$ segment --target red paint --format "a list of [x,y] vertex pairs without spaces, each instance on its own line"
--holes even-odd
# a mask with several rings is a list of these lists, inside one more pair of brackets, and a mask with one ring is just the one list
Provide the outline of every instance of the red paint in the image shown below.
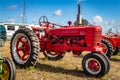
[[91,71],[96,72],[100,70],[100,64],[95,60],[90,60],[88,63],[88,67]]
[[116,36],[112,37],[113,36],[109,37],[105,35],[102,36],[102,38],[108,41],[112,44],[113,48],[119,47],[120,45],[120,36],[116,34]]
[[22,39],[27,37],[21,35],[21,38],[20,36],[17,41],[16,50],[18,55],[21,60],[26,61],[27,60],[27,56],[31,55],[30,54],[30,46],[28,40],[26,39],[26,41],[23,41]]
[[[45,36],[40,37],[41,32],[37,33],[39,30],[43,30],[40,28],[32,27],[33,30],[36,34],[39,40],[40,44],[40,46],[41,50],[48,49],[48,50],[59,51],[75,50],[80,51],[85,51],[100,52],[98,53],[102,52],[102,47],[97,44],[100,44],[101,42],[102,34],[102,30],[100,26],[69,26],[71,25],[66,26],[62,26],[59,28],[54,28],[52,27],[52,23],[48,22],[50,23],[47,23],[41,26],[47,27],[43,29],[45,32]],[[53,24],[54,26],[57,24]]]

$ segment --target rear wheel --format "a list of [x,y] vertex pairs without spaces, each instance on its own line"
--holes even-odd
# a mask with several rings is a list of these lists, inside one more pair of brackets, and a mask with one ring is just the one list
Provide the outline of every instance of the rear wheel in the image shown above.
[[109,58],[110,58],[113,53],[113,48],[111,43],[104,39],[101,40],[102,44],[101,45],[103,49],[104,54]]
[[82,65],[84,72],[90,75],[100,77],[104,76],[107,72],[108,74],[108,68],[110,67],[108,62],[105,58],[107,57],[100,56],[103,54],[92,53],[90,53],[88,54],[84,57],[82,61]]
[[2,65],[3,71],[0,75],[0,80],[15,80],[16,74],[16,69],[14,64],[11,60],[7,58],[3,58],[3,62]]
[[65,52],[58,52],[60,51],[56,52],[58,51],[45,50],[44,53],[45,57],[49,60],[59,60],[63,58],[65,54]]
[[119,51],[119,47],[117,47],[113,49],[113,55],[117,55]]
[[36,36],[33,32],[33,31],[28,28],[21,28],[17,30],[14,34],[11,40],[10,49],[11,49],[11,53],[13,60],[14,61],[16,65],[23,67],[25,67],[34,66],[36,63],[36,59],[37,61],[39,50],[40,52],[39,42]]

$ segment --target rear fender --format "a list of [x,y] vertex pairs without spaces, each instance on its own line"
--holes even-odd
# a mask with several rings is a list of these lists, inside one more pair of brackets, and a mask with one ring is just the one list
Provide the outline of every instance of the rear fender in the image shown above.
[[104,39],[108,41],[112,44],[113,48],[116,48],[117,46],[117,42],[112,38],[108,37],[104,35],[102,35],[102,39]]

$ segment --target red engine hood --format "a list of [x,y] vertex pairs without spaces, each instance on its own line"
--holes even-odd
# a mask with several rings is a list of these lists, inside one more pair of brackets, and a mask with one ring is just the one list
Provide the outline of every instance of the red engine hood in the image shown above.
[[103,29],[99,26],[87,26],[73,27],[67,27],[66,25],[66,27],[54,29],[49,31],[49,34],[59,36],[72,36],[72,35],[76,36],[89,34],[89,32],[103,31],[101,30]]

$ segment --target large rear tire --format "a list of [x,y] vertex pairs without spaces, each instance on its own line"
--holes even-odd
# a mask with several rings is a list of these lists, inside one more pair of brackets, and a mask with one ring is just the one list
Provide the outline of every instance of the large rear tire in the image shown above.
[[111,43],[104,39],[101,40],[102,43],[103,51],[105,55],[109,58],[110,58],[113,53],[113,48]]
[[10,47],[11,55],[13,60],[15,64],[21,67],[25,67],[34,66],[36,63],[37,57],[38,59],[38,54],[40,50],[38,38],[36,36],[33,32],[33,31],[28,28],[21,28],[17,30],[14,34],[11,40]]
[[110,65],[106,59],[105,58],[107,57],[103,57],[102,54],[92,53],[88,53],[90,54],[85,55],[82,61],[82,66],[85,73],[93,76],[101,77],[105,75],[105,74],[109,72],[109,70],[110,66],[108,65]]
[[120,50],[119,51],[119,47],[117,47],[113,49],[113,55],[117,55],[118,54]]

